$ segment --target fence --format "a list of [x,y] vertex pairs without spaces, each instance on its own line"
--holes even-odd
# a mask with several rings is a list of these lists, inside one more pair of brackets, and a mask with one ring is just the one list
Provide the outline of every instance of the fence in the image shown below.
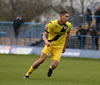
[[[100,43],[100,36],[93,36],[93,39],[92,36],[88,35],[81,35],[79,36],[70,36],[69,39],[67,47],[68,48],[82,49],[99,49]],[[80,36],[80,40],[79,38]],[[98,38],[98,42],[97,40]]]
[[27,22],[23,24],[20,28],[20,33],[18,37],[19,38],[15,38],[14,34],[13,25],[12,26],[13,22],[0,22],[0,44],[3,45],[17,45],[22,46],[23,44],[23,46],[27,45],[31,45],[31,44],[36,42],[39,41],[40,41],[41,37],[41,33],[43,33],[44,29],[44,25],[43,25],[39,23],[31,23]]
[[[0,45],[9,45],[16,46],[14,45],[23,46],[43,46],[43,41],[41,37],[42,37],[43,32],[45,28],[45,25],[43,25],[39,23],[31,23],[27,22],[23,24],[20,28],[20,33],[18,37],[19,38],[15,38],[14,34],[13,25],[12,26],[13,22],[0,22]],[[95,45],[99,47],[100,43],[99,45],[100,41],[100,36],[94,36],[93,40],[92,42],[92,37],[89,35],[80,35],[81,39],[80,42],[78,38],[80,36],[71,36],[70,34],[68,45],[67,47],[70,48],[87,49],[96,49]],[[85,24],[85,16],[82,16],[82,21],[82,22],[79,21],[81,20],[80,18],[77,25],[78,27],[78,24]],[[100,17],[100,16],[95,16],[95,18],[96,18]],[[95,29],[97,28],[95,23]],[[84,38],[86,38],[85,41],[84,43]],[[75,17],[81,17],[79,16],[81,15],[77,16]],[[98,37],[98,41],[97,39]]]

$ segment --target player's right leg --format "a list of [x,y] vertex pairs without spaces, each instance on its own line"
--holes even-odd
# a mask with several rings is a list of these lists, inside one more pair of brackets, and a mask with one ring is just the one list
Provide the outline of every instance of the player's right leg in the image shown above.
[[33,63],[31,67],[29,69],[24,78],[24,79],[28,79],[30,75],[34,70],[38,68],[39,65],[45,61],[47,55],[45,53],[41,53],[41,55],[39,59]]
[[54,60],[52,60],[52,61],[49,68],[48,72],[47,76],[48,74],[48,78],[49,77],[52,75],[53,71],[57,66],[58,65],[58,61]]
[[51,54],[52,56],[51,55],[52,60],[52,61],[49,67],[48,74],[47,73],[48,77],[51,77],[52,74],[54,69],[56,68],[61,58],[62,50],[64,49],[60,48],[52,48],[52,50]]

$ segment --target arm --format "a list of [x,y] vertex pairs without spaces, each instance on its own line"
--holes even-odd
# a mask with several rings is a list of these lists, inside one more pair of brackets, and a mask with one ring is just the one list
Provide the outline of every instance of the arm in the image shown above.
[[66,36],[65,43],[62,53],[64,53],[66,48],[68,37],[69,39],[69,31]]
[[76,33],[77,37],[78,36],[80,32],[79,28]]
[[[46,39],[48,38],[46,38],[48,33],[46,32],[44,32],[43,35],[43,39],[45,43],[45,44],[47,47],[51,45],[51,43]],[[48,29],[47,27],[46,30]]]

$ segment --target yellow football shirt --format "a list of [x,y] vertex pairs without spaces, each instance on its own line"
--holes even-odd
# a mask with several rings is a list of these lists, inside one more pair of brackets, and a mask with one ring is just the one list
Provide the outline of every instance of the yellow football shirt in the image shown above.
[[48,33],[48,41],[52,42],[51,43],[51,46],[61,48],[63,48],[65,43],[65,39],[68,31],[69,32],[71,30],[72,26],[70,22],[66,22],[64,25],[60,25],[58,22],[58,20],[53,20],[55,21],[51,21],[47,26],[48,30],[47,29]]

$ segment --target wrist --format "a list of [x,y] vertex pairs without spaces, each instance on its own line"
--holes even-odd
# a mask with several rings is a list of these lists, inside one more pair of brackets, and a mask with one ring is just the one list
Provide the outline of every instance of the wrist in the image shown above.
[[45,43],[48,43],[48,40],[45,40]]

